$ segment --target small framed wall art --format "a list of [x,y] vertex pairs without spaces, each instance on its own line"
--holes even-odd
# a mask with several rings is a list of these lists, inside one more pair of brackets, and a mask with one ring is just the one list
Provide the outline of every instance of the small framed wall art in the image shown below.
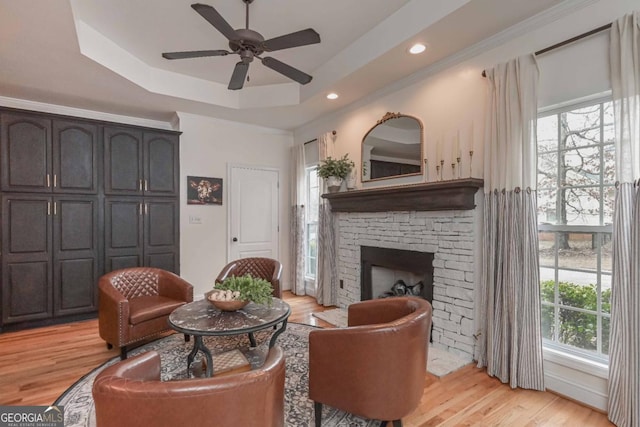
[[187,204],[204,205],[211,204],[222,205],[223,189],[223,182],[222,178],[212,178],[191,176],[187,176]]

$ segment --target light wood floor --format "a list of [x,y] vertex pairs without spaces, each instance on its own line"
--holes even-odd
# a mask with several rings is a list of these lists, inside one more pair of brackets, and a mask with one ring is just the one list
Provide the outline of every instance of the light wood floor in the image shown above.
[[[484,371],[471,365],[439,379],[429,374],[421,404],[415,412],[403,420],[406,427],[447,426],[611,426],[605,415],[549,392],[538,392],[518,389],[514,390],[487,375]],[[98,336],[97,319],[75,323],[0,334],[0,405],[49,405],[78,379],[104,362],[119,354],[118,349],[107,350],[105,344]],[[313,312],[326,310],[309,297],[299,297],[286,292],[284,298],[292,306],[292,315],[288,321],[326,327],[330,325],[312,316]]]

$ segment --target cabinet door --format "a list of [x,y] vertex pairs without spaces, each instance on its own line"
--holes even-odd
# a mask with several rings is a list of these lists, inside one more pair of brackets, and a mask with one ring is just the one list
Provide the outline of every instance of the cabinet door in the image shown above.
[[2,320],[3,324],[48,318],[52,316],[51,241],[52,237],[51,220],[51,199],[45,196],[13,195],[2,197],[2,254]]
[[179,274],[179,206],[178,201],[166,199],[145,199],[144,210],[145,225],[144,244],[145,265],[170,271]]
[[144,137],[144,191],[145,195],[154,196],[177,196],[179,192],[179,140],[178,135],[161,133],[145,132]]
[[96,311],[98,302],[97,283],[99,276],[99,230],[98,226],[99,216],[99,203],[97,197],[83,196],[61,196],[54,198],[53,217],[53,264],[54,316],[66,315]]
[[143,149],[142,132],[133,130],[126,128],[104,127],[104,161],[105,169],[104,188],[105,194],[112,195],[142,195],[143,187],[142,153]]
[[106,198],[104,219],[105,225],[105,272],[125,268],[143,266],[143,204],[141,199]]
[[2,170],[2,182],[1,187],[3,191],[40,192],[51,192],[51,121],[35,115],[12,113],[1,113],[0,118],[1,131],[0,138]]
[[96,194],[98,189],[98,163],[99,155],[97,126],[80,122],[53,120],[53,192],[58,193],[77,193]]

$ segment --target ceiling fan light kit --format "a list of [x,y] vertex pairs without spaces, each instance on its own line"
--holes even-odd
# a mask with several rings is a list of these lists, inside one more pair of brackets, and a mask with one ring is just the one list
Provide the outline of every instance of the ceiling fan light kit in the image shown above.
[[256,58],[260,59],[263,65],[303,85],[309,83],[313,77],[301,71],[272,57],[260,57],[265,52],[269,52],[313,44],[320,43],[320,36],[316,31],[310,28],[266,40],[261,34],[249,28],[249,5],[255,0],[242,0],[246,5],[246,29],[233,29],[225,19],[212,6],[198,3],[190,5],[193,9],[229,40],[230,51],[224,50],[208,50],[177,52],[166,52],[161,55],[168,60],[218,56],[225,56],[229,54],[238,54],[241,60],[235,66],[228,86],[229,90],[237,90],[242,88],[246,79],[250,63]]

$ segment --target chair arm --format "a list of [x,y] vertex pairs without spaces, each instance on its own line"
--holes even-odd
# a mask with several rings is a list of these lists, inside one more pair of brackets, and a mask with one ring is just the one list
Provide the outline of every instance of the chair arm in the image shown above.
[[221,271],[215,280],[215,283],[221,283],[225,280],[236,264],[236,262],[235,261],[226,265]]
[[[100,378],[108,377],[110,376],[140,381],[160,381],[161,360],[159,354],[155,351],[149,351],[129,358],[113,365],[107,368],[100,374]],[[98,381],[97,379],[93,386],[95,387]],[[99,388],[100,384],[96,386]]]
[[426,300],[422,300],[415,297],[396,297],[392,298],[387,298],[368,300],[352,304],[348,306],[348,326],[370,325],[393,322],[398,319],[409,314],[414,311],[421,305],[422,301],[426,302]]
[[193,300],[193,287],[191,284],[175,274],[167,271],[161,271],[158,278],[158,291],[159,295],[174,299],[179,301],[192,302]]
[[130,316],[128,300],[115,288],[111,284],[107,278],[101,278],[98,283],[99,293],[99,334],[105,341],[113,345],[120,346],[124,345],[128,339],[128,332],[126,326],[128,325]]
[[279,261],[275,261],[274,270],[271,280],[274,289],[273,292],[273,296],[279,298],[281,298],[282,295],[280,285],[280,279],[282,272],[282,265]]

